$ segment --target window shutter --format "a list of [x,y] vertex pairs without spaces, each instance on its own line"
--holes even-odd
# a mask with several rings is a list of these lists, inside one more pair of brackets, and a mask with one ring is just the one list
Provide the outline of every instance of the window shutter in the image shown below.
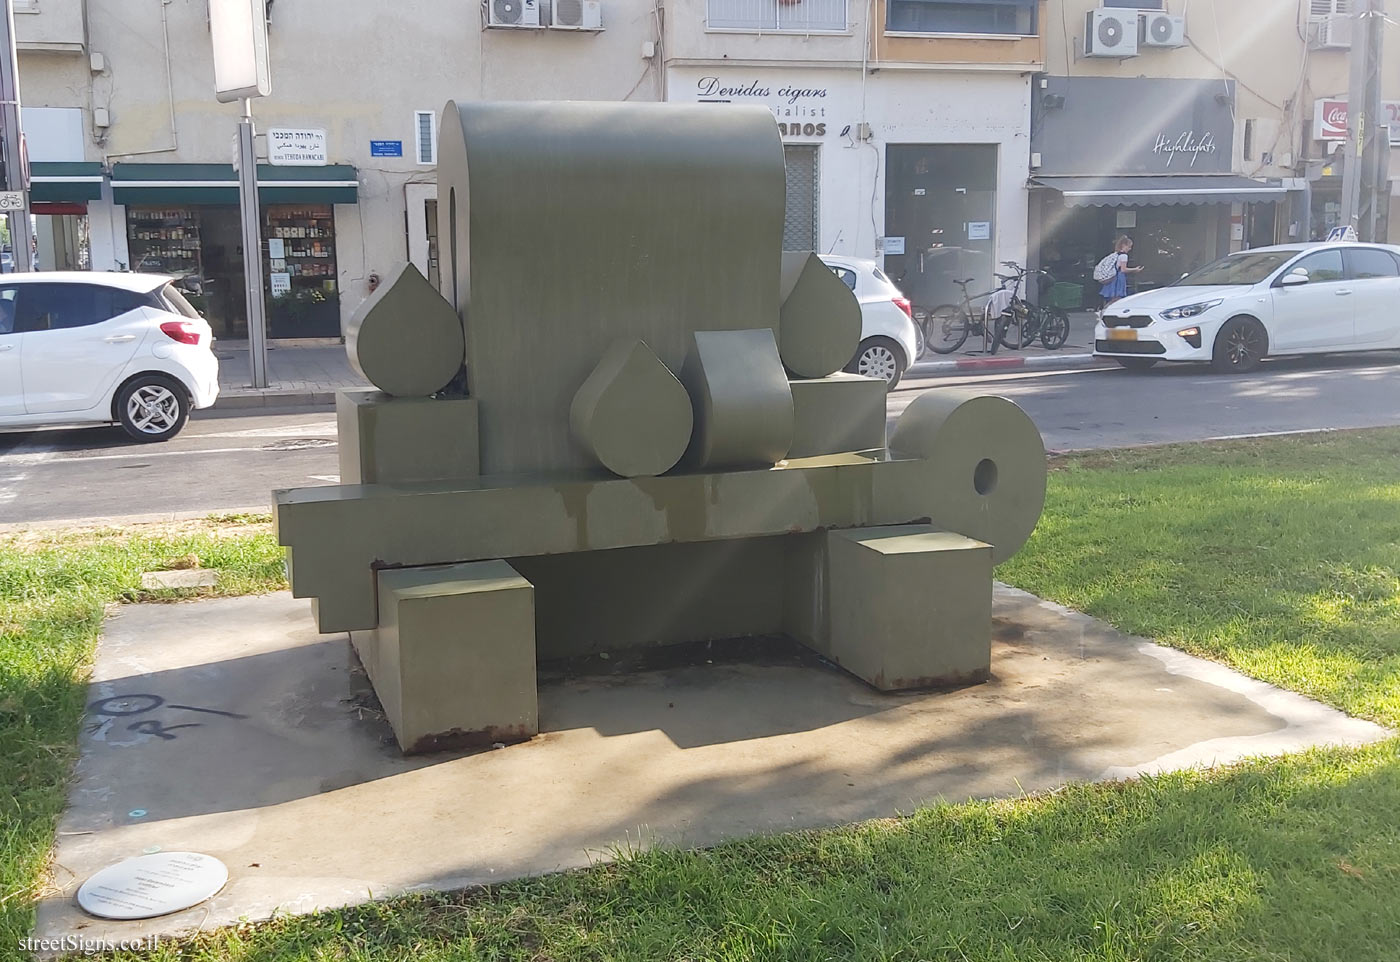
[[415,147],[417,163],[421,165],[432,165],[436,163],[436,115],[431,111],[416,111],[415,116]]

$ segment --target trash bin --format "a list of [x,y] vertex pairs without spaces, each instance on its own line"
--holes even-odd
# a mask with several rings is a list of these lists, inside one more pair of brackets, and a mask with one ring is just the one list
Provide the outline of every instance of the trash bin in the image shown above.
[[1083,307],[1084,288],[1079,284],[1064,282],[1060,282],[1053,285],[1049,293],[1049,305],[1055,307],[1066,310],[1077,310]]

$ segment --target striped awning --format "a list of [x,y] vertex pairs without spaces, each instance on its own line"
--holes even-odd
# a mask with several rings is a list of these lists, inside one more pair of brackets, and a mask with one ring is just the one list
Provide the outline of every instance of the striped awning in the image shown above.
[[1068,206],[1130,207],[1272,202],[1282,200],[1288,191],[1281,184],[1271,184],[1238,175],[1112,176],[1099,177],[1046,175],[1032,177],[1029,187],[1056,190]]
[[104,177],[101,162],[32,162],[30,166],[30,203],[81,204],[101,198]]
[[[144,204],[185,204],[238,205],[238,177],[232,165],[208,164],[115,164],[112,171],[112,186],[115,203],[119,205]],[[349,165],[333,165],[322,167],[291,167],[258,165],[259,201],[264,204],[281,203],[356,204],[358,199],[357,169]]]

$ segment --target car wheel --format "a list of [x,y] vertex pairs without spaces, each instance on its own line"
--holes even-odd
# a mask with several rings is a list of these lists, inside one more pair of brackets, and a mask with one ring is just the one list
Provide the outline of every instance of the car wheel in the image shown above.
[[139,442],[155,442],[166,441],[179,433],[188,419],[190,403],[185,390],[170,379],[156,375],[146,375],[134,379],[122,387],[116,398],[115,412],[122,427],[131,438]]
[[1268,345],[1267,333],[1257,320],[1247,317],[1237,317],[1226,322],[1217,334],[1214,344],[1211,365],[1214,370],[1221,373],[1238,372],[1248,372],[1255,369],[1267,352]]
[[1128,370],[1147,370],[1158,364],[1159,358],[1142,357],[1119,357],[1115,359],[1119,365]]
[[856,355],[847,368],[847,372],[884,379],[889,389],[893,389],[900,381],[906,365],[900,348],[893,340],[883,337],[873,337],[861,342]]

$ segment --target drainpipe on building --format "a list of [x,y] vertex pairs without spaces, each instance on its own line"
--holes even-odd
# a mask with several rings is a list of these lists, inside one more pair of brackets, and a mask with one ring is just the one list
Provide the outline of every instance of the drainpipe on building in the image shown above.
[[179,148],[176,120],[176,112],[173,88],[173,75],[167,9],[172,0],[161,0],[161,21],[169,116],[170,138],[171,142],[170,146],[111,154],[104,154],[104,166],[109,166],[113,158],[125,158],[165,153],[177,152]]
[[0,127],[4,133],[4,160],[6,171],[6,190],[20,192],[22,200],[21,207],[7,212],[12,251],[13,271],[28,272],[32,269],[33,245],[29,207],[27,159],[24,151],[17,69],[17,57],[12,0],[3,0],[3,21],[0,25]]

